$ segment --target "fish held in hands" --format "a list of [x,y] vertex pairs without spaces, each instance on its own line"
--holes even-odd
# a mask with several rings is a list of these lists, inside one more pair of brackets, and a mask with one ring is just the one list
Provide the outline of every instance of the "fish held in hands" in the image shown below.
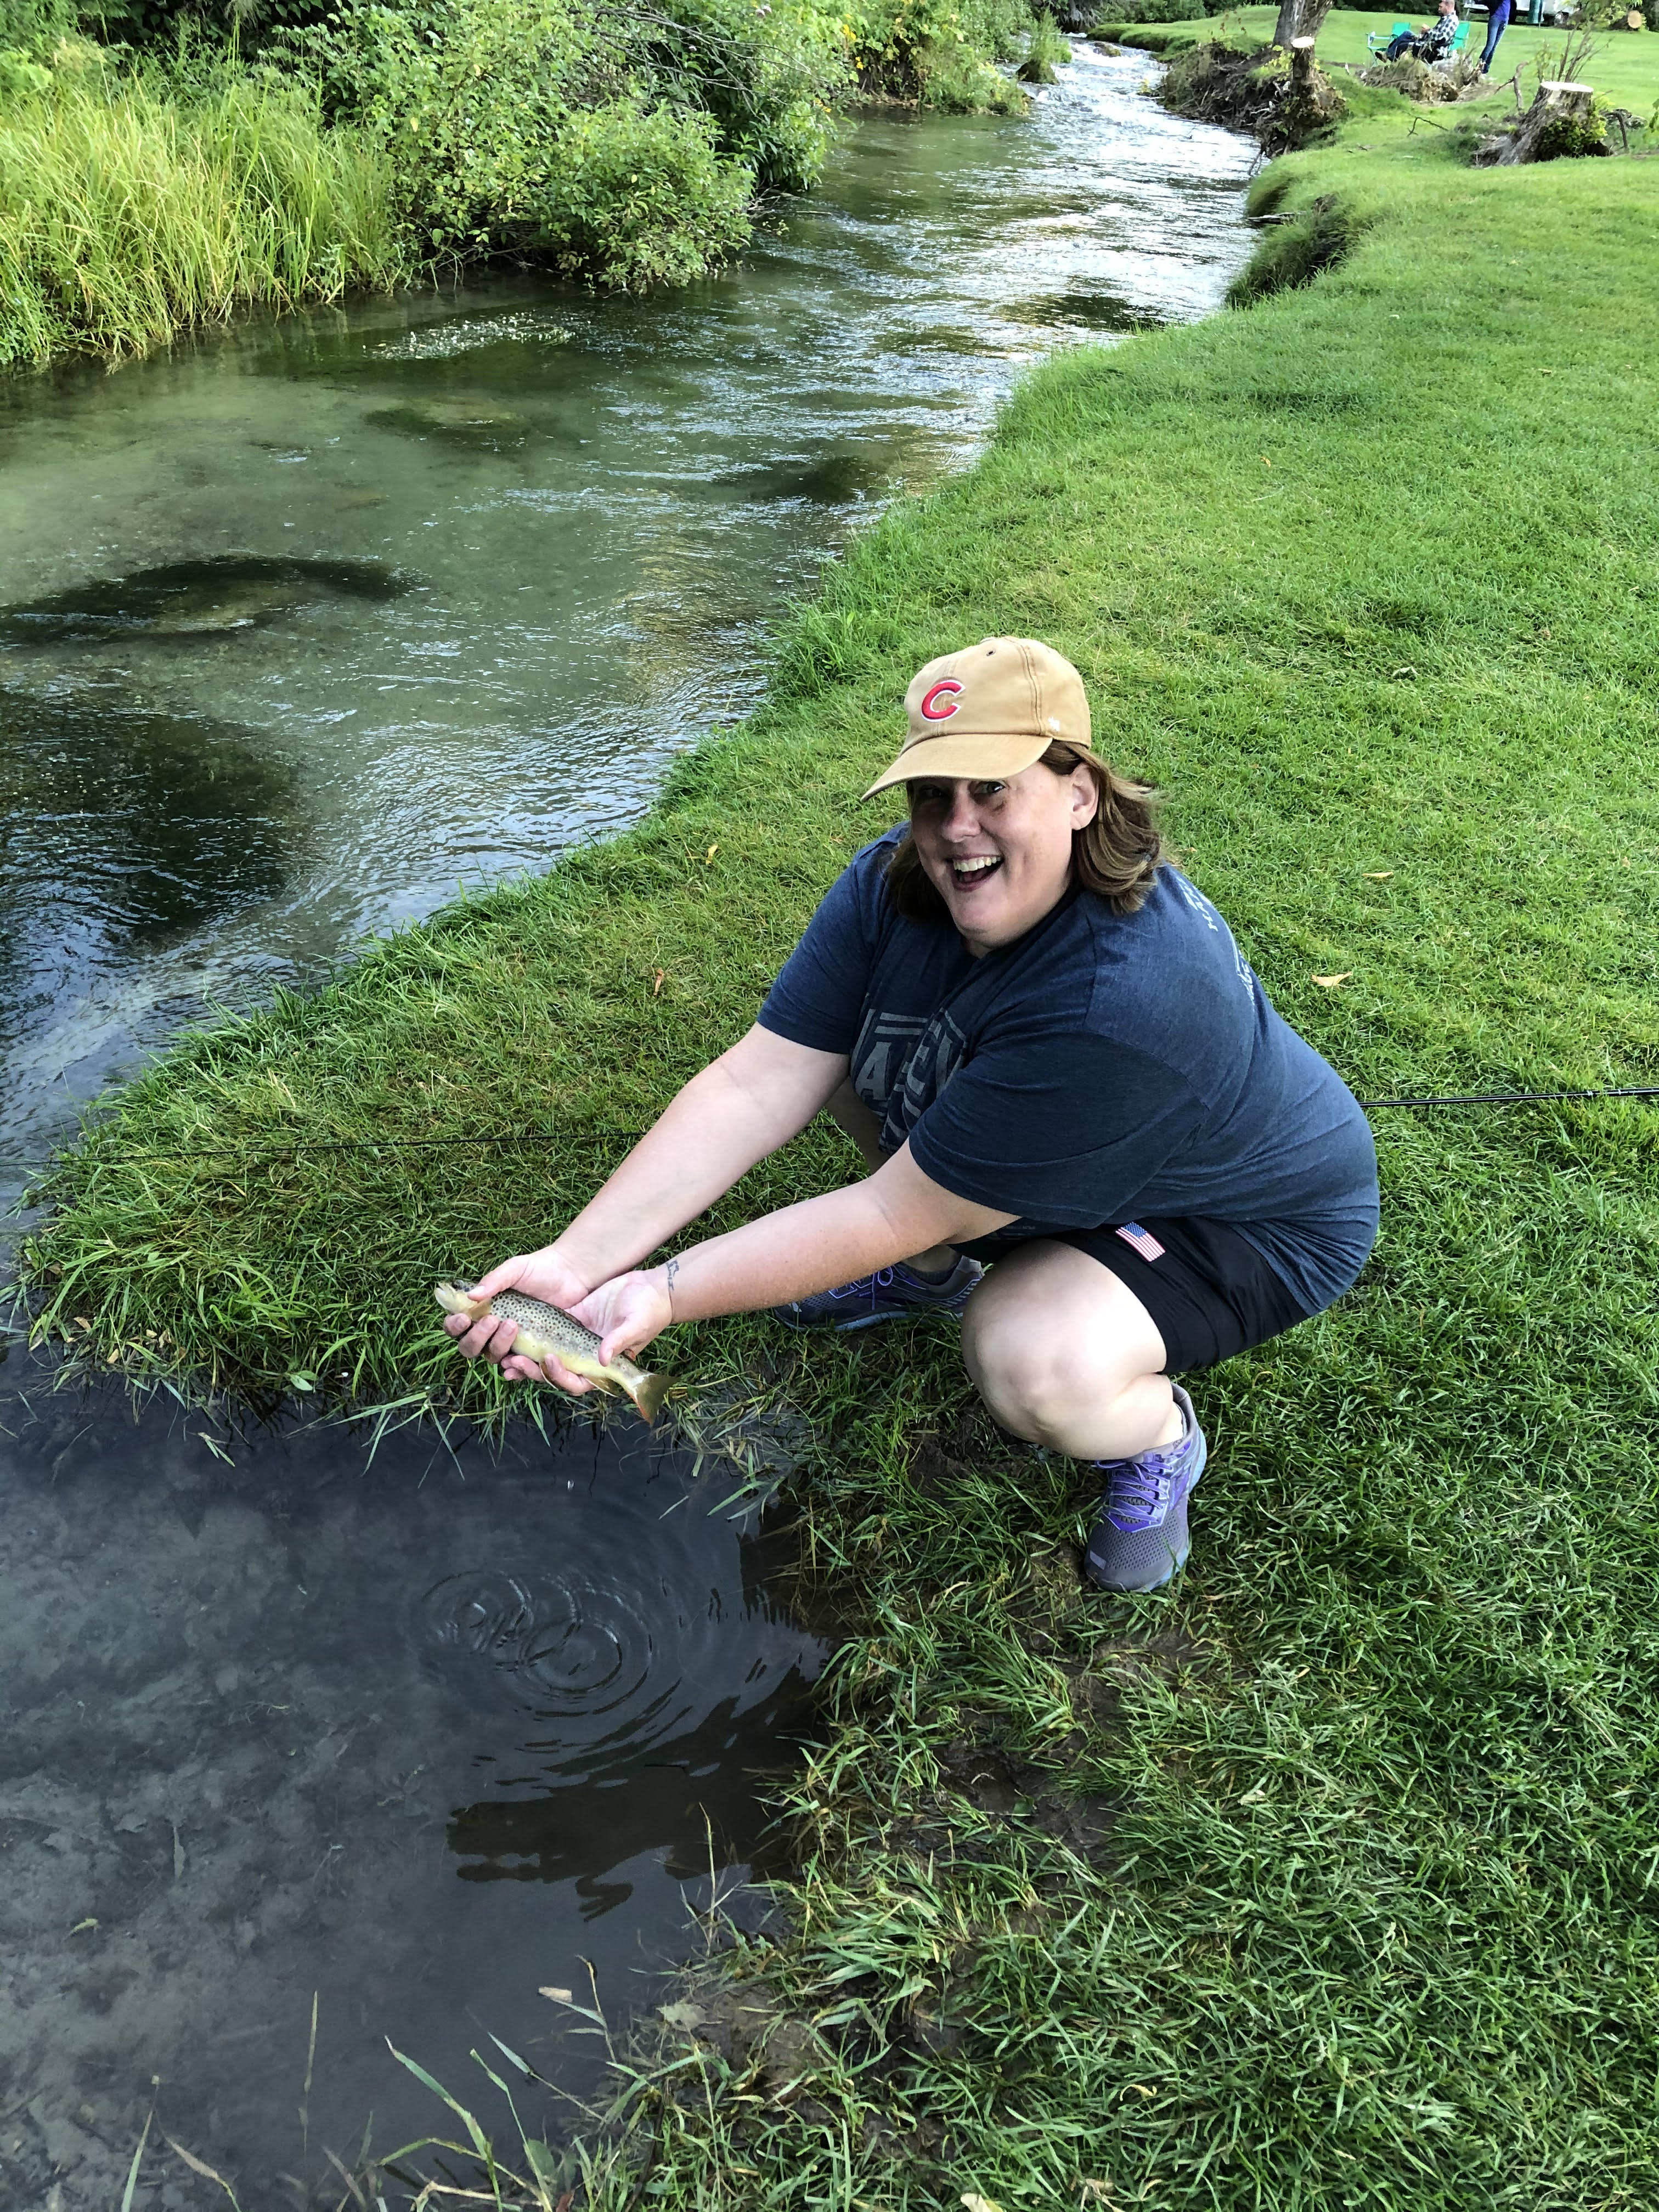
[[541,1364],[550,1357],[611,1395],[623,1391],[633,1401],[648,1425],[660,1409],[673,1379],[665,1373],[647,1372],[621,1353],[606,1364],[600,1359],[601,1337],[562,1309],[512,1290],[497,1292],[493,1298],[477,1298],[472,1285],[457,1280],[436,1285],[436,1301],[446,1312],[461,1314],[472,1322],[491,1316],[512,1321],[518,1328],[512,1352]]

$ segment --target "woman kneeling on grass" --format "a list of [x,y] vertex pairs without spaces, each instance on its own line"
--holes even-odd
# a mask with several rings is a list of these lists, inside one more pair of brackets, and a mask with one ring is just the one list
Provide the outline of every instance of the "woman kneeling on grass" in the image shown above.
[[[966,1367],[996,1420],[1017,1435],[1101,1468],[1104,1492],[1085,1559],[1092,1581],[1109,1590],[1148,1590],[1169,1580],[1188,1553],[1187,1503],[1207,1452],[1188,1395],[1168,1379],[1258,1345],[1331,1304],[1357,1277],[1379,1217],[1375,1155],[1363,1113],[1334,1071],[1276,1014],[1215,908],[1163,857],[1147,791],[1115,775],[1092,751],[1089,709],[1078,672],[1042,643],[998,637],[928,664],[907,692],[908,733],[897,761],[865,794],[905,784],[910,819],[858,854],[823,902],[747,1035],[696,1077],[556,1243],[493,1268],[479,1293],[515,1287],[576,1313],[616,1351],[636,1355],[667,1325],[772,1306],[791,1326],[851,1329],[921,1313],[961,1313]],[[869,1177],[702,1243],[645,1272],[638,1264],[827,1107],[866,1155]],[[577,1394],[592,1387],[560,1366],[507,1355],[513,1323],[449,1318],[463,1351]]]

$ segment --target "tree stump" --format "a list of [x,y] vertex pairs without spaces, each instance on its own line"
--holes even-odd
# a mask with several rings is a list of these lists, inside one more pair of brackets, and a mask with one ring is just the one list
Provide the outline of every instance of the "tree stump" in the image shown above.
[[1561,149],[1561,141],[1579,137],[1588,145],[1596,134],[1593,113],[1594,88],[1566,81],[1546,80],[1540,83],[1534,102],[1506,148],[1497,155],[1497,166],[1515,165],[1547,158]]
[[1297,36],[1290,40],[1291,80],[1293,91],[1304,98],[1311,98],[1314,92],[1314,77],[1316,40],[1311,36]]

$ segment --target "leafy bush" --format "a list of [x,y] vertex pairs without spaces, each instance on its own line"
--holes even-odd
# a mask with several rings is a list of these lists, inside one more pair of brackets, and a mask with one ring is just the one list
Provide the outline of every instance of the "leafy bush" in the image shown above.
[[1588,114],[1565,112],[1552,118],[1538,138],[1534,158],[1540,161],[1606,154],[1607,150],[1607,110],[1606,103],[1598,98],[1592,100]]
[[50,56],[52,48],[73,29],[74,14],[69,0],[0,0],[0,109],[47,91],[52,82]]
[[1024,112],[1027,96],[994,64],[1021,58],[1035,24],[1029,0],[870,0],[850,18],[854,60],[861,89],[943,112]]
[[530,226],[521,242],[545,254],[562,270],[586,271],[607,286],[639,289],[658,282],[684,283],[704,272],[747,241],[754,172],[716,153],[714,121],[696,111],[641,106],[624,99],[603,107],[577,111],[567,119],[551,149],[546,175],[524,210]]
[[748,162],[762,188],[801,190],[815,181],[827,152],[832,129],[832,103],[851,81],[847,35],[841,19],[805,0],[673,0],[659,19],[641,19],[642,51],[656,80],[677,104],[703,108],[717,123],[720,150]]
[[0,0],[0,52],[24,58],[40,54],[74,30],[76,12],[70,0]]
[[370,131],[393,166],[401,209],[426,256],[460,260],[503,251],[530,254],[616,288],[688,281],[745,242],[757,189],[810,183],[827,149],[830,94],[847,76],[844,45],[836,27],[805,0],[781,0],[763,15],[747,0],[683,0],[674,17],[594,8],[583,0],[349,0],[319,25],[289,36],[284,51],[319,74],[330,112]]

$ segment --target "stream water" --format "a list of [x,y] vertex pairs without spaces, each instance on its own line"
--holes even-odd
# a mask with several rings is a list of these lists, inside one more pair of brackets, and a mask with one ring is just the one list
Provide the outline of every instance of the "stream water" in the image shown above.
[[[1054,345],[1210,312],[1243,258],[1248,141],[1167,115],[1139,94],[1146,63],[1084,50],[1030,119],[865,118],[849,131],[818,195],[790,207],[738,270],[681,295],[619,302],[520,278],[247,325],[118,372],[79,366],[0,390],[0,1184],[13,1193],[86,1101],[204,1010],[324,974],[356,941],[637,816],[672,754],[753,701],[768,619],[889,493],[962,465],[1020,368]],[[696,1937],[689,1913],[764,1851],[757,1792],[782,1758],[823,1650],[772,1591],[772,1540],[714,1478],[632,1431],[460,1449],[299,1426],[241,1437],[160,1400],[143,1411],[64,1393],[15,1349],[0,1382],[0,2202],[66,2212],[114,2205],[155,2075],[169,2130],[236,2179],[243,2207],[304,2202],[372,2128],[381,2149],[439,2117],[382,2039],[459,2087],[489,2030],[578,2094],[597,2080],[596,2045],[555,1989],[620,2017]],[[212,2199],[170,2156],[135,2206]]]

